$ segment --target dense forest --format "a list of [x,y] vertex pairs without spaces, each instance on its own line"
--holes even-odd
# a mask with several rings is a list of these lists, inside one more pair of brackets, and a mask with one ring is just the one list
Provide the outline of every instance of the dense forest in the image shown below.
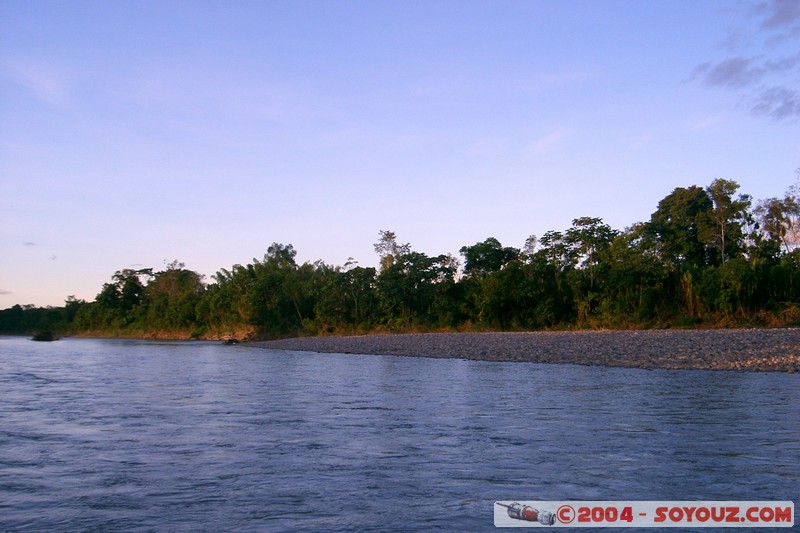
[[116,272],[91,303],[69,297],[63,307],[14,306],[0,312],[0,332],[26,334],[49,330],[58,334],[185,338],[271,338],[302,335],[448,330],[518,330],[588,328],[638,328],[800,325],[800,183],[789,188],[783,198],[771,198],[754,203],[750,195],[740,194],[736,181],[717,179],[707,187],[679,187],[659,202],[649,221],[634,224],[622,231],[611,228],[599,218],[577,217],[567,229],[529,237],[523,248],[505,247],[495,237],[460,248],[461,261],[451,255],[428,256],[399,241],[392,231],[380,231],[375,250],[380,258],[380,268],[362,267],[352,262],[336,267],[321,262],[298,264],[293,246],[273,243],[262,259],[218,271],[209,283],[177,260],[159,272],[151,268]]

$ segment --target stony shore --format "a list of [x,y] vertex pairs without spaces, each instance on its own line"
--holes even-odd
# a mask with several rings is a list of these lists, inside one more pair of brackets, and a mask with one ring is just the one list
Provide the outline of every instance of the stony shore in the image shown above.
[[699,369],[774,372],[800,372],[800,328],[783,329],[645,330],[499,333],[442,333],[307,337],[247,343],[260,348],[337,353],[382,354],[515,362],[559,363],[654,369]]

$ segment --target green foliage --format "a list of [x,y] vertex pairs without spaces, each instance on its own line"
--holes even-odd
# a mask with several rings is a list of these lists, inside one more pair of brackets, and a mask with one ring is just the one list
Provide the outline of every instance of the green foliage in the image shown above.
[[618,232],[596,217],[575,218],[568,229],[546,231],[540,238],[528,237],[522,250],[505,246],[493,237],[460,249],[465,265],[460,273],[457,259],[449,255],[430,256],[398,242],[395,232],[381,230],[375,248],[381,268],[361,267],[349,260],[343,267],[327,265],[322,262],[298,264],[293,246],[273,242],[262,259],[218,271],[207,286],[201,276],[176,260],[160,271],[123,269],[115,273],[90,303],[69,296],[63,307],[43,308],[19,305],[0,311],[0,332],[26,334],[48,330],[59,336],[72,333],[139,336],[215,337],[256,335],[262,337],[441,329],[488,329],[511,330],[586,327],[694,327],[700,325],[771,325],[800,324],[800,184],[790,187],[783,198],[764,199],[752,210],[750,196],[739,194],[735,181],[715,180],[710,186],[677,188],[661,200],[649,220]]
[[179,330],[195,328],[196,309],[205,289],[201,276],[195,272],[184,269],[184,264],[176,262],[169,264],[166,270],[154,274],[153,278],[145,288],[145,293],[148,304],[145,314],[146,324],[151,328],[166,330]]
[[73,296],[69,296],[62,307],[50,307],[38,308],[32,305],[15,305],[10,308],[0,311],[0,333],[24,335],[32,335],[37,333],[48,332],[58,336],[71,333],[75,328],[78,318],[89,305],[85,301],[77,299]]
[[752,220],[749,210],[752,198],[748,195],[739,195],[737,199],[732,198],[740,185],[736,182],[731,180],[715,179],[707,189],[708,194],[712,200],[713,208],[708,211],[708,217],[714,228],[712,244],[720,263],[724,263],[730,258],[740,257],[744,247],[743,241],[744,237],[743,227]]
[[464,270],[465,274],[470,275],[485,276],[491,273],[496,272],[503,268],[508,262],[519,257],[520,253],[519,249],[508,247],[503,247],[499,241],[494,237],[490,237],[483,242],[470,246],[465,246],[460,249],[460,253],[464,256],[465,261]]
[[444,255],[430,257],[423,253],[415,252],[408,252],[395,257],[393,262],[381,270],[376,281],[376,291],[385,323],[394,327],[407,327],[416,324],[431,324],[431,308],[438,295],[452,283],[456,272],[455,264],[451,257]]
[[410,244],[398,244],[396,235],[393,231],[381,230],[379,233],[380,237],[374,246],[375,252],[380,256],[380,261],[381,269],[385,269],[391,266],[397,258],[410,253]]
[[709,261],[706,244],[713,231],[708,213],[713,207],[712,201],[705,190],[696,186],[685,188],[677,188],[669,195],[660,201],[657,210],[650,216],[649,229],[658,244],[658,251],[660,258],[676,267],[683,266],[693,267],[707,265]]

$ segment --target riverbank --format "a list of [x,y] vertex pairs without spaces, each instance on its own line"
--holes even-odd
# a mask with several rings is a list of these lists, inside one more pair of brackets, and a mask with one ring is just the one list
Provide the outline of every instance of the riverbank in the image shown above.
[[558,363],[651,369],[699,369],[771,372],[800,372],[800,328],[776,329],[650,330],[495,333],[444,333],[306,337],[279,340],[250,342],[248,345],[262,348],[337,353],[380,354],[516,362]]

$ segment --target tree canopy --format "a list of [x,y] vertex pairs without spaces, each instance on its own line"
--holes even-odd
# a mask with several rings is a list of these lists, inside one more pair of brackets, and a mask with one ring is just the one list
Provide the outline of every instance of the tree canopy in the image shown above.
[[440,330],[518,330],[547,328],[800,325],[800,185],[791,186],[784,195],[755,202],[732,180],[717,179],[705,188],[696,185],[676,188],[659,202],[649,219],[621,230],[612,228],[599,217],[576,217],[569,228],[549,230],[540,237],[530,236],[521,248],[503,245],[495,236],[460,248],[463,264],[450,254],[427,255],[400,241],[394,231],[380,230],[374,247],[380,268],[362,267],[350,259],[343,267],[318,262],[298,264],[293,245],[272,242],[261,259],[219,270],[209,281],[176,260],[161,269],[122,269],[113,274],[91,303],[69,296],[63,307],[39,308],[22,304],[0,311],[0,333],[30,333],[38,331],[103,335],[223,338],[229,336],[283,337],[297,335]]

